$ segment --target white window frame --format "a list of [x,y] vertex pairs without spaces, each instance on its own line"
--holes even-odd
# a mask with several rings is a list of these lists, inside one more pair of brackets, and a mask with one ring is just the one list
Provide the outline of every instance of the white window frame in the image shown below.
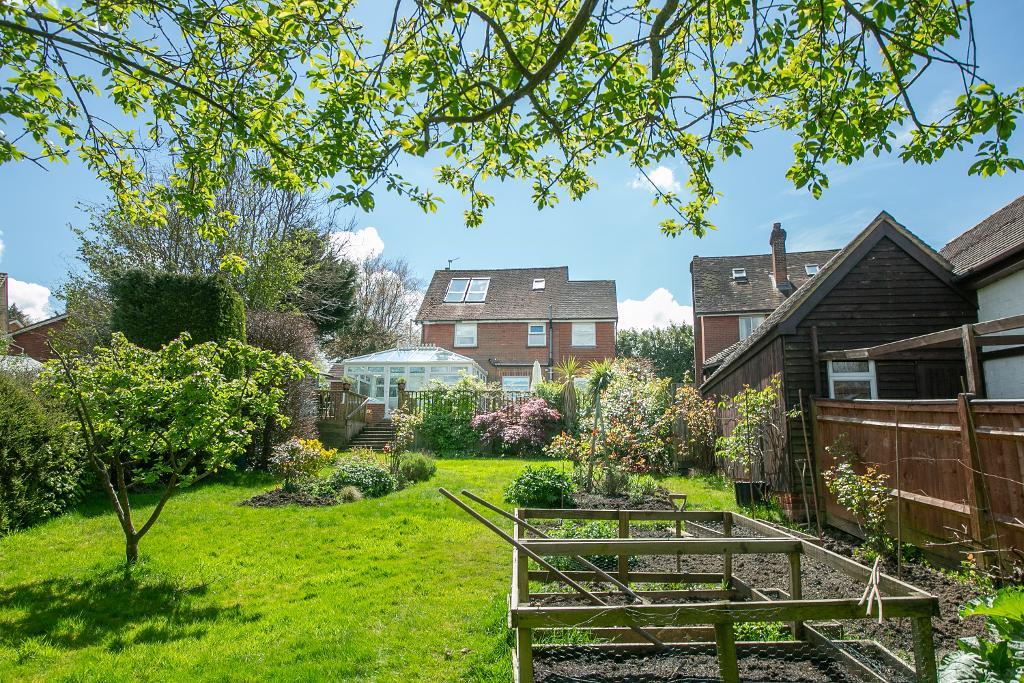
[[[547,346],[547,325],[543,322],[532,322],[527,324],[528,331],[527,344],[528,347],[543,347]],[[532,330],[536,327],[540,327],[540,332],[535,332]]]
[[[739,333],[739,338],[741,342],[752,334],[764,322],[767,316],[763,315],[756,315],[740,316],[738,321]],[[748,321],[749,328],[744,335],[744,321]]]
[[746,279],[747,277],[746,268],[732,268],[732,278],[735,280]]
[[[836,381],[869,381],[870,399],[874,400],[878,398],[876,366],[874,360],[867,360],[869,370],[861,372],[840,372],[834,371],[833,366],[836,361],[828,361],[827,365],[828,375],[829,396],[834,399],[836,395],[835,386]],[[862,360],[853,360],[852,362],[866,362]],[[850,362],[852,361],[838,361],[841,362]]]
[[[597,346],[596,331],[596,322],[573,322],[571,332],[571,346],[575,348],[594,348]],[[581,343],[578,334],[589,328],[590,332],[587,336],[592,338],[592,343]]]
[[533,283],[532,290],[544,290],[546,286],[546,282],[545,278],[534,278]]
[[485,301],[489,288],[490,278],[471,278],[465,297],[465,302],[470,303],[479,303]]
[[819,264],[805,264],[804,269],[805,267],[805,273],[809,276],[815,276],[819,272],[820,268]]
[[[501,377],[502,390],[507,393],[515,392],[520,393],[525,392],[529,392],[530,388],[530,377],[525,375],[509,375]],[[509,387],[507,380],[515,380],[516,387]]]
[[[454,324],[453,345],[457,348],[471,348],[478,346],[478,336],[477,323],[473,322],[462,322]],[[470,328],[472,331],[472,343],[465,343],[469,335]],[[464,340],[460,344],[460,335]]]
[[[463,302],[468,291],[471,282],[471,278],[453,278],[448,285],[444,299],[444,303],[458,303]],[[458,289],[455,289],[455,283],[462,283]]]

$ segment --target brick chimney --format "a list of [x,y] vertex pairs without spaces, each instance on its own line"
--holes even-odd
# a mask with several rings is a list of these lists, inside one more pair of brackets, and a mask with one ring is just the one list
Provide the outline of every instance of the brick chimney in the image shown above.
[[788,295],[794,288],[788,277],[786,246],[786,231],[782,229],[781,223],[774,223],[770,237],[769,243],[772,249],[772,271],[776,287],[782,293]]

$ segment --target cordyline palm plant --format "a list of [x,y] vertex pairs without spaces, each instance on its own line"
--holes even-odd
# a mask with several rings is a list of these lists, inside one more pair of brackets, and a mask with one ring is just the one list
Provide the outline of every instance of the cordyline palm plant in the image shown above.
[[569,356],[554,367],[554,371],[561,377],[563,402],[562,409],[564,423],[567,432],[573,435],[576,423],[578,410],[575,380],[580,375],[581,365],[574,356]]
[[594,421],[591,438],[590,456],[588,460],[587,479],[586,483],[588,491],[593,488],[593,472],[596,455],[597,437],[600,432],[603,447],[605,436],[605,432],[601,401],[601,395],[610,384],[614,376],[614,367],[612,362],[608,360],[592,362],[589,366],[589,377],[588,388],[592,396],[594,408]]

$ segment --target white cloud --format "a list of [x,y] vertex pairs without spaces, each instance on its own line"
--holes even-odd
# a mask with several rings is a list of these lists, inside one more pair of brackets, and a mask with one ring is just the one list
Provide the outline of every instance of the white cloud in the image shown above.
[[384,248],[384,243],[375,227],[370,226],[353,232],[345,231],[332,232],[331,237],[331,243],[338,252],[350,259],[360,263],[380,255]]
[[636,300],[628,299],[618,303],[619,323],[619,329],[640,329],[656,327],[665,327],[670,324],[683,322],[693,325],[693,307],[680,305],[669,290],[662,288],[653,290],[644,300]]
[[679,193],[681,189],[681,185],[676,179],[673,170],[666,166],[659,166],[654,169],[647,172],[647,178],[642,173],[638,173],[630,183],[630,187],[637,189],[646,189],[653,193],[656,189],[665,192]]
[[9,277],[9,300],[28,316],[33,321],[38,321],[53,316],[50,300],[50,289],[42,285],[20,281]]

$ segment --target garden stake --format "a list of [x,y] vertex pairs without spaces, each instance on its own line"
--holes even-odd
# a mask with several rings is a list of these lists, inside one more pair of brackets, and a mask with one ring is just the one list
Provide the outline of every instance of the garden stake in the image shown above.
[[[528,556],[572,588],[592,601],[596,605],[608,607],[607,603],[556,568],[535,552],[524,546],[485,517],[469,506],[442,486],[439,492],[511,545]],[[665,649],[665,644],[652,634],[636,625],[630,625],[629,628],[650,642],[659,650]]]
[[[513,514],[475,495],[464,488],[461,493],[470,499],[511,520],[540,537],[546,539],[550,537],[539,529]],[[632,591],[628,586],[621,582],[581,556],[572,556],[572,559],[598,574],[605,581],[611,583],[622,592],[634,600],[643,604],[649,604],[649,601]]]
[[[823,533],[819,511],[819,501],[817,487],[817,479],[812,463],[811,468],[812,480],[811,478],[812,489],[815,505],[815,521],[819,539],[823,538]],[[802,388],[798,392],[803,439],[805,447],[805,454],[810,457],[811,452],[808,440],[807,430],[802,393]]]

